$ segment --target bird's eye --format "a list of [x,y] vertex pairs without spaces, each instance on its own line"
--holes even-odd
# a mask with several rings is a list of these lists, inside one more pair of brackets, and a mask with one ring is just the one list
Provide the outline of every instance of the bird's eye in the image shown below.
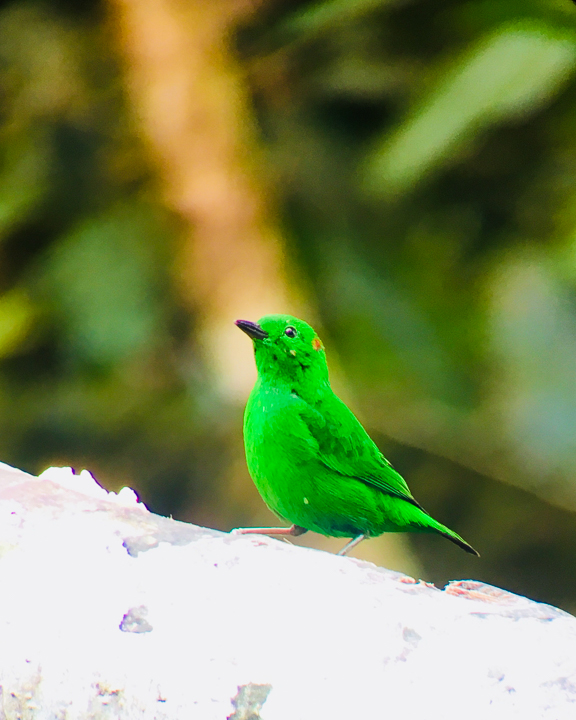
[[285,335],[291,338],[292,338],[296,337],[297,333],[296,329],[292,326],[288,326],[285,330]]

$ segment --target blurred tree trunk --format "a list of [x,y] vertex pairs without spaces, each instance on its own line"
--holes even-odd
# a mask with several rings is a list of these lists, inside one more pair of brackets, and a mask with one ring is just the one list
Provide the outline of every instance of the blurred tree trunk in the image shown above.
[[251,346],[232,324],[237,317],[255,319],[269,312],[297,311],[296,288],[287,286],[282,260],[282,240],[267,207],[264,185],[258,177],[258,152],[249,100],[242,76],[229,47],[229,37],[235,26],[261,3],[254,0],[111,0],[113,26],[124,60],[129,95],[163,182],[166,203],[185,221],[185,238],[177,263],[177,274],[186,300],[199,319],[203,347],[227,396],[236,400],[245,397],[254,379]]

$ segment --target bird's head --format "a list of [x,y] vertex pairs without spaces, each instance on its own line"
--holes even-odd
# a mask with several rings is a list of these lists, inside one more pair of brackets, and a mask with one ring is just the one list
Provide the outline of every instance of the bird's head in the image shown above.
[[319,383],[324,384],[328,382],[328,372],[323,344],[314,329],[304,321],[289,315],[268,315],[263,317],[256,323],[245,320],[237,320],[235,324],[253,340],[257,368],[260,379],[277,384],[287,383],[299,388],[308,383]]

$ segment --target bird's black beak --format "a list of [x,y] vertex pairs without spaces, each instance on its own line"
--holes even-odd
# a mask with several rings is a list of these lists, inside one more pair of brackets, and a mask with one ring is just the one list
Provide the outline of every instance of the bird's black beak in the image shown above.
[[235,324],[244,332],[253,339],[266,339],[269,335],[261,326],[254,322],[239,319],[235,321]]

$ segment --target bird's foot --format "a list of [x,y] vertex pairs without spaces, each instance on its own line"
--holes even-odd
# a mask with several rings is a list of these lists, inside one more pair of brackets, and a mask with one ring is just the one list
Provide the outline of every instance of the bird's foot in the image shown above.
[[347,543],[336,555],[342,556],[346,555],[346,554],[367,537],[363,533]]
[[231,531],[231,534],[261,534],[277,536],[298,536],[307,532],[307,529],[297,525],[293,525],[288,528],[242,528],[237,528]]

